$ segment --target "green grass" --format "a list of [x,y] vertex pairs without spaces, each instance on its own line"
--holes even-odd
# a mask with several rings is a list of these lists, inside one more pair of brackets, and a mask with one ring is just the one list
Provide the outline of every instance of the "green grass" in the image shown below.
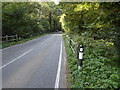
[[29,41],[34,39],[37,38],[47,35],[48,33],[40,35],[37,36],[34,36],[29,38],[23,39],[17,42],[16,41],[10,42],[5,42],[1,44],[0,45],[0,49],[3,48],[4,48],[15,45]]
[[74,55],[69,47],[68,42],[67,44],[67,39],[63,34],[63,36],[65,43],[67,56],[68,66],[69,71],[70,75],[68,76],[69,78],[69,82],[71,82],[71,88],[104,88],[113,89],[120,88],[120,79],[119,70],[120,68],[118,64],[119,64],[119,60],[116,57],[115,51],[112,43],[104,40],[94,40],[87,35],[85,33],[85,36],[75,35],[71,35],[72,38],[80,44],[82,43],[84,46],[85,51],[84,52],[84,58],[83,65],[81,70],[78,70],[78,59],[77,61],[74,57]]

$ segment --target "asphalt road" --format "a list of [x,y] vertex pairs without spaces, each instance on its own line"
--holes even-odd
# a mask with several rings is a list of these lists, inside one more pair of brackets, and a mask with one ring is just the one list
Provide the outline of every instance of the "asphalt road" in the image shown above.
[[66,88],[66,78],[65,71],[66,73],[65,66],[65,52],[64,43],[61,34],[50,34],[45,36],[26,42],[21,44],[6,48],[2,50],[2,67],[0,68],[2,71],[2,88]]

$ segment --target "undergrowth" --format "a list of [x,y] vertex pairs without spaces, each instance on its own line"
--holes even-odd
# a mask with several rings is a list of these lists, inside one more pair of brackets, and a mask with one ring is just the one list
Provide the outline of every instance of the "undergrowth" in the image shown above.
[[31,38],[22,39],[17,42],[15,41],[17,40],[15,40],[11,42],[4,42],[1,44],[0,45],[0,49],[3,48],[4,48],[15,45],[19,44],[32,40],[36,38],[38,38],[42,36],[47,35],[49,33],[45,34],[44,34],[36,36],[30,37]]
[[75,41],[79,43],[79,45],[82,44],[84,45],[84,56],[83,65],[81,70],[78,70],[78,60],[77,60],[69,47],[69,45],[67,41],[67,39],[63,34],[63,36],[65,43],[67,56],[68,66],[69,71],[70,75],[68,76],[69,78],[69,82],[71,82],[71,88],[103,88],[112,89],[116,89],[120,88],[120,80],[119,75],[120,77],[119,70],[120,68],[118,64],[119,64],[119,62],[116,56],[116,53],[114,48],[113,43],[107,40],[95,40],[91,38],[90,38],[88,33],[84,33],[80,35],[70,35],[71,38]]

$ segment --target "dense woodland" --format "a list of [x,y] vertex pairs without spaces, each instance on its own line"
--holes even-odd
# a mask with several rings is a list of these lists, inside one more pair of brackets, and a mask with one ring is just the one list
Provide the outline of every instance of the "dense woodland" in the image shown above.
[[57,6],[53,3],[48,3],[42,2],[44,3],[32,2],[11,2],[13,3],[7,2],[3,2],[2,5],[3,12],[2,19],[3,26],[2,27],[3,33],[2,31],[3,36],[8,35],[16,35],[16,33],[19,37],[28,38],[31,36],[43,34],[43,33],[54,32],[57,30],[63,30],[65,34],[66,33],[73,39],[80,44],[83,44],[85,47],[85,55],[83,65],[83,70],[81,71],[80,72],[77,68],[77,61],[74,60],[73,55],[68,47],[67,46],[66,51],[68,55],[68,66],[71,80],[70,80],[72,89],[73,88],[120,88],[119,68],[119,64],[118,66],[120,55],[120,28],[119,24],[120,18],[120,3],[118,2],[98,2],[100,3],[92,2],[60,2]]
[[[111,88],[115,89],[116,88],[120,88],[120,75],[119,71],[120,51],[120,28],[119,24],[120,18],[120,4],[118,1],[117,3],[113,2],[101,3],[102,2],[96,3],[92,3],[88,2],[76,3],[78,2],[74,3],[60,3],[60,7],[62,11],[62,14],[60,20],[63,30],[75,41],[79,43],[79,45],[82,44],[84,45],[84,55],[83,68],[80,72],[77,67],[78,61],[79,60],[75,60],[72,52],[69,47],[70,46],[66,44],[67,48],[66,48],[69,70],[70,74],[69,76],[71,80],[70,80],[72,84],[70,87],[75,88]],[[67,42],[65,36],[65,43],[66,42]]]
[[54,5],[56,4],[50,3],[46,3],[42,2],[44,3],[30,2],[31,3],[25,2],[6,2],[2,3],[2,5],[3,10],[2,15],[3,19],[2,20],[3,24],[2,28],[3,26],[3,33],[2,31],[3,36],[6,35],[15,35],[17,34],[19,36],[25,38],[23,37],[28,37],[32,35],[42,34],[48,32],[52,32],[58,29],[60,29],[59,22],[58,23],[59,19],[58,21],[59,18],[55,16],[59,15],[59,11],[57,10],[57,6]]
[[105,40],[109,40],[114,43],[114,45],[118,51],[119,56],[120,54],[120,28],[119,24],[120,18],[120,3],[114,3],[111,2],[107,3],[71,3],[61,3],[62,11],[63,13],[60,20],[62,23],[63,29],[67,32],[75,34],[77,34],[81,35],[81,33],[85,32],[87,33],[88,31],[88,35],[95,40],[99,40],[101,39]]

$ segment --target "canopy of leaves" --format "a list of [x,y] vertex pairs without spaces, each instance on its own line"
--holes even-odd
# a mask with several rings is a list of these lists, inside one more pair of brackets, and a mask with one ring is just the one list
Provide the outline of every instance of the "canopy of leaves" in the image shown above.
[[[43,2],[42,3],[38,2],[3,2],[2,5],[3,12],[2,13],[2,20],[3,26],[2,24],[3,29],[3,33],[2,31],[3,36],[6,35],[14,35],[16,34],[21,37],[32,35],[42,34],[42,33],[54,31],[57,29],[59,29],[59,25],[58,27],[59,22],[57,21],[59,21],[56,13],[57,7],[54,3],[50,3],[49,1],[49,3]],[[51,12],[51,16],[50,14]],[[51,27],[53,28],[50,28]]]
[[97,2],[92,3],[88,2],[77,2],[69,3],[71,2],[62,3],[61,1],[60,6],[62,10],[63,15],[61,15],[60,21],[65,32],[70,33],[74,33],[81,35],[82,32],[90,32],[91,37],[95,39],[104,39],[104,40],[108,39],[112,39],[112,41],[113,41],[117,51],[118,51],[118,55],[120,55],[120,29],[119,25],[120,17],[120,3],[118,2],[104,2],[106,3],[100,2],[95,3]]

